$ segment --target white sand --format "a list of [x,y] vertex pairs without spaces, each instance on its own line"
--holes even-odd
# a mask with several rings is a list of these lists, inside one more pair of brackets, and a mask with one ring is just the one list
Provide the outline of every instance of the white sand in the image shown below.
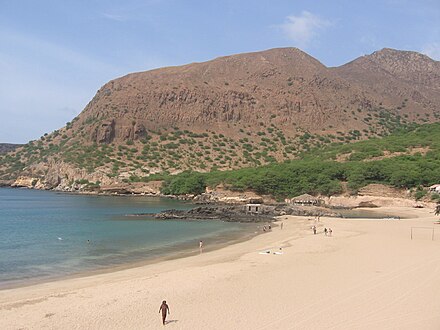
[[[399,220],[347,220],[324,218],[318,225],[318,235],[312,235],[310,227],[315,222],[299,217],[288,217],[284,222],[284,229],[274,228],[272,232],[258,236],[251,240],[205,254],[110,273],[66,280],[9,290],[0,291],[0,329],[162,329],[158,308],[163,298],[168,301],[171,313],[166,329],[440,329],[440,225],[433,225],[435,218],[428,210],[405,208],[393,209],[379,210],[391,214],[410,215],[413,219]],[[436,227],[436,237],[432,242],[430,230],[418,230],[410,241],[410,226]],[[262,255],[257,252],[267,249],[275,250],[283,246],[283,255]],[[333,229],[333,237],[326,237],[321,233],[324,225]]]

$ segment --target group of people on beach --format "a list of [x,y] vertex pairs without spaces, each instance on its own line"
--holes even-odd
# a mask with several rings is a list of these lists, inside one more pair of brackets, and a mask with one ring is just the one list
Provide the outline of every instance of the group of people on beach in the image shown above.
[[[262,232],[271,231],[272,229],[272,228],[271,224],[267,224],[269,225],[263,225],[262,230],[264,231]],[[283,221],[282,223],[281,221],[280,225],[279,225],[281,230],[283,229],[284,225]]]
[[326,229],[328,228],[324,228],[324,232],[325,236],[332,236],[332,229],[330,228]]
[[[333,232],[331,228],[324,228],[324,232],[325,236],[332,236],[332,232]],[[313,230],[313,234],[316,235],[317,233],[317,229],[316,225],[314,225],[310,228]]]

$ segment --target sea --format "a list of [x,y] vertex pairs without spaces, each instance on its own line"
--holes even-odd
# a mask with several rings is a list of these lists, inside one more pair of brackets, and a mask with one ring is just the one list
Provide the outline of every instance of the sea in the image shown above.
[[174,258],[198,252],[199,241],[203,239],[206,249],[248,237],[256,230],[254,225],[209,220],[185,221],[157,220],[147,216],[132,216],[133,214],[152,213],[170,209],[188,209],[195,206],[187,202],[164,198],[141,196],[103,196],[71,194],[25,189],[0,188],[0,289],[100,271],[109,271],[118,267],[128,267],[135,264],[168,258]]

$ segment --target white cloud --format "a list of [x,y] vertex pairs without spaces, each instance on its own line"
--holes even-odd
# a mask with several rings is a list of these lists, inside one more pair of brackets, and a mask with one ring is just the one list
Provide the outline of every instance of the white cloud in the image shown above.
[[106,13],[101,14],[106,18],[110,20],[118,21],[119,22],[123,22],[128,20],[128,17],[123,15],[118,14]]
[[283,31],[287,38],[295,42],[297,47],[303,48],[307,48],[313,39],[318,36],[319,32],[328,27],[332,26],[333,24],[331,21],[321,18],[307,11],[303,11],[300,15],[297,16],[291,15],[286,18],[286,22],[280,26],[281,30]]
[[435,60],[440,61],[440,42],[434,42],[424,46],[421,51],[423,53]]

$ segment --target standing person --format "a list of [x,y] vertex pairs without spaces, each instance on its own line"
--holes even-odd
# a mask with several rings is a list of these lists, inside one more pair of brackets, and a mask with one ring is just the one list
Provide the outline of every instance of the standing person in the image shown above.
[[161,305],[159,311],[159,313],[162,313],[162,320],[164,326],[166,323],[167,312],[169,314],[170,314],[169,307],[166,302],[165,300],[164,300]]
[[316,236],[317,231],[316,226],[313,226],[312,228],[313,230],[313,232]]
[[327,236],[327,232],[328,232],[326,227],[325,229],[324,227],[324,232],[325,236]]
[[329,236],[332,236],[332,230],[330,227],[328,230]]
[[200,253],[202,253],[203,247],[203,241],[201,240],[200,239],[199,244]]

